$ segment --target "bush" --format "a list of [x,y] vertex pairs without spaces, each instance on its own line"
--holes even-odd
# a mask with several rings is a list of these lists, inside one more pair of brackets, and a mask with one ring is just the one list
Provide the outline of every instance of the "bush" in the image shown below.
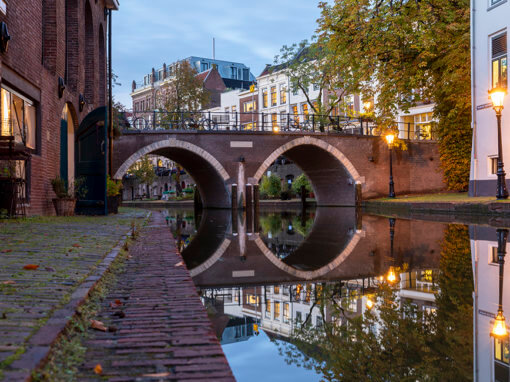
[[296,178],[292,184],[292,189],[293,193],[299,196],[301,193],[301,187],[305,185],[305,188],[308,193],[312,192],[312,189],[311,184],[305,174],[302,174]]
[[280,199],[283,200],[290,200],[291,198],[290,192],[288,191],[282,191],[280,194]]
[[281,188],[281,180],[276,174],[272,174],[269,176],[263,176],[260,185],[260,195],[263,197],[275,198],[280,196]]
[[120,181],[111,179],[108,175],[107,182],[107,196],[116,196],[120,195],[122,188],[122,182]]

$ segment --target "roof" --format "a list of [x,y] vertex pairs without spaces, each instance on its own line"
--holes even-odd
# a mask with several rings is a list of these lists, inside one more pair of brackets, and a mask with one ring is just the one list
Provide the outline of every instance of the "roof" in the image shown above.
[[118,10],[119,8],[119,1],[117,0],[106,0],[105,3],[106,8],[114,10]]
[[210,73],[212,72],[213,68],[211,68],[203,72],[199,73],[195,76],[196,78],[203,82],[205,82]]
[[[276,72],[280,71],[288,67],[290,63],[295,61],[302,57],[303,56],[308,53],[309,47],[302,47],[296,54],[292,59],[286,62],[276,65],[266,64],[266,66],[263,70],[259,77],[267,75]],[[311,59],[308,56],[307,59]]]

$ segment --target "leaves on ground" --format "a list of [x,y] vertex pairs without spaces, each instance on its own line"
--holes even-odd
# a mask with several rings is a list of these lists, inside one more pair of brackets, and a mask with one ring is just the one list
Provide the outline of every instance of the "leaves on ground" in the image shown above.
[[23,269],[28,270],[37,270],[39,267],[39,265],[33,264],[28,264],[24,266]]
[[177,263],[173,266],[175,267],[179,267],[184,265],[184,263],[185,262],[181,261]]
[[170,376],[172,374],[169,372],[163,372],[161,373],[143,374],[142,377],[149,377],[153,378],[164,377]]
[[8,285],[12,284],[16,284],[16,282],[12,280],[5,280],[7,281],[2,281],[1,284]]
[[101,331],[102,331],[106,332],[108,329],[104,324],[103,322],[96,320],[90,320],[91,328]]
[[97,364],[94,368],[95,375],[96,374],[102,374],[102,372],[103,370],[101,365],[99,364]]

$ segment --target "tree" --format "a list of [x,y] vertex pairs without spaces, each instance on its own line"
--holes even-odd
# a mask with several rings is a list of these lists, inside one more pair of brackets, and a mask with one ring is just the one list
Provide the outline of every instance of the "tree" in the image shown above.
[[122,130],[127,129],[131,126],[126,116],[126,107],[122,103],[115,101],[113,96],[113,103],[112,107],[113,111],[113,127],[114,139],[118,138],[122,134]]
[[156,176],[152,162],[149,157],[146,155],[140,159],[140,160],[133,164],[129,171],[131,173],[138,179],[141,184],[145,184],[147,188],[147,193],[150,197],[150,186],[156,178]]
[[166,89],[163,88],[158,102],[160,106],[164,107],[165,111],[179,113],[183,111],[194,111],[199,110],[204,106],[208,104],[210,96],[208,91],[204,88],[203,83],[197,76],[197,71],[186,61],[180,61],[176,63],[174,70],[174,77]]
[[[398,108],[405,111],[421,102],[428,101],[436,102],[434,112],[438,122],[437,130],[442,167],[445,175],[445,181],[450,189],[463,190],[468,186],[471,143],[470,114],[471,109],[470,82],[470,0],[447,1],[439,0],[336,0],[334,4],[320,3],[322,14],[319,20],[319,40],[327,49],[328,54],[325,59],[332,67],[347,68],[351,89],[359,91],[365,97],[377,96],[376,114],[385,120],[391,120]],[[341,79],[339,86],[346,80]]]
[[261,180],[260,187],[260,193],[262,197],[267,197],[274,198],[280,196],[281,188],[281,180],[276,174],[272,174],[269,176],[263,176]]
[[310,183],[308,179],[305,174],[301,174],[296,178],[292,184],[292,190],[295,194],[299,195],[301,192],[301,188],[303,185],[308,193],[312,192],[312,188]]
[[[275,56],[275,65],[272,70],[275,71],[281,71],[287,75],[290,83],[291,91],[302,91],[310,108],[317,117],[320,130],[324,132],[324,126],[328,121],[322,117],[330,115],[333,109],[337,107],[350,87],[344,80],[351,78],[342,72],[343,67],[335,67],[333,63],[326,59],[330,54],[328,46],[321,40],[314,39],[311,43],[305,40],[298,44],[294,44],[289,46],[285,45],[280,49],[280,55]],[[316,99],[311,97],[311,89],[319,91]]]

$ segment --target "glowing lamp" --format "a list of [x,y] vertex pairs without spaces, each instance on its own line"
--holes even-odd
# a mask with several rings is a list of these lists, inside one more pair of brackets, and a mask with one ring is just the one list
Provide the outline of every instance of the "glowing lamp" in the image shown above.
[[503,313],[500,309],[495,319],[494,325],[492,330],[491,335],[498,338],[506,337],[508,333],[507,330],[505,320],[505,316],[504,318]]
[[371,102],[369,101],[365,101],[363,104],[365,111],[366,111],[370,110],[371,106]]
[[393,266],[390,266],[388,273],[386,278],[388,282],[393,283],[397,280],[397,277]]
[[366,304],[367,309],[371,310],[370,309],[374,306],[374,303],[372,299],[370,298],[368,298]]
[[489,91],[489,95],[491,99],[493,107],[493,109],[498,113],[502,112],[504,101],[505,96],[507,93],[506,89],[500,87],[496,87]]
[[273,132],[277,133],[279,130],[279,128],[276,124],[273,128]]
[[387,134],[385,137],[386,140],[389,146],[391,146],[393,144],[395,136],[392,134]]

